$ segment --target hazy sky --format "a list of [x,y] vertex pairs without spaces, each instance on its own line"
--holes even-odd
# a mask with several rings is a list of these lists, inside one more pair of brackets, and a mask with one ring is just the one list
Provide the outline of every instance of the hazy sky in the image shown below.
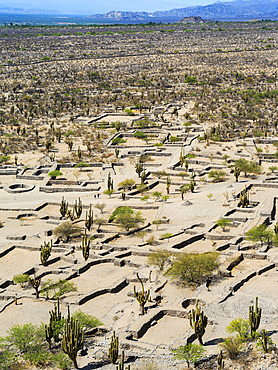
[[175,8],[180,8],[189,6],[210,4],[215,0],[147,0],[134,1],[130,0],[78,0],[80,1],[72,0],[7,0],[9,1],[0,0],[0,6],[18,7],[30,9],[31,8],[37,9],[56,10],[65,13],[85,14],[104,13],[113,10],[142,11],[148,11],[165,10]]

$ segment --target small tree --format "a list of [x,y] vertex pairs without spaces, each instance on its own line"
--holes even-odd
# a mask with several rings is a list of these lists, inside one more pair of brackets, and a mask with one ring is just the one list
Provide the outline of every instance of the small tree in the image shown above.
[[162,271],[163,270],[166,263],[170,262],[170,258],[172,254],[171,252],[166,250],[159,249],[155,251],[150,253],[148,257],[148,264],[156,266]]
[[268,226],[263,223],[258,226],[255,226],[250,229],[246,234],[246,239],[251,241],[255,243],[257,242],[261,242],[261,247],[266,241],[269,246],[274,237],[274,234],[272,230],[271,230],[266,227]]
[[122,213],[118,214],[116,218],[116,222],[123,228],[127,231],[128,231],[132,228],[139,226],[137,225],[144,222],[144,218],[142,217],[141,212],[137,211],[139,212],[133,213],[135,212],[131,213],[127,212],[128,213]]
[[221,227],[224,232],[225,230],[225,229],[229,224],[230,226],[231,220],[227,218],[222,218],[220,219],[216,222],[217,226]]
[[173,263],[171,267],[166,274],[175,279],[177,279],[183,284],[201,284],[208,275],[218,268],[219,264],[217,261],[219,255],[217,252],[195,253],[188,253],[184,252],[176,256]]
[[118,184],[119,189],[120,188],[122,188],[126,189],[131,190],[134,185],[135,185],[135,181],[132,179],[127,179],[123,181]]
[[206,349],[201,345],[197,345],[190,343],[186,344],[188,345],[178,347],[177,349],[173,350],[174,357],[178,359],[179,360],[185,360],[189,369],[191,363],[193,366],[197,361],[205,355],[206,351]]
[[100,230],[102,225],[106,223],[106,220],[102,218],[99,218],[97,217],[94,222],[95,222],[96,225],[98,225],[98,227],[97,231],[99,232]]
[[101,214],[103,214],[103,212],[106,206],[106,203],[97,203],[94,207],[100,210]]
[[162,195],[162,192],[161,192],[156,191],[152,193],[152,195],[155,199],[156,197],[155,202],[159,200],[159,199]]

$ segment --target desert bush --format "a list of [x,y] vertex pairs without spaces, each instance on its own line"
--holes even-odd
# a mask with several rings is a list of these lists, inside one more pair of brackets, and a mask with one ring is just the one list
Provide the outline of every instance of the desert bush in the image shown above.
[[159,249],[155,251],[150,253],[148,257],[148,264],[156,266],[161,270],[163,270],[166,263],[170,261],[170,258],[172,254],[169,251],[165,250]]
[[241,350],[242,346],[242,342],[239,338],[238,336],[234,337],[231,336],[231,337],[226,338],[222,344],[221,342],[221,347],[226,351],[230,359],[236,359],[239,354]]
[[220,170],[212,170],[208,173],[208,177],[211,178],[212,178],[213,182],[221,182],[225,181],[226,175],[226,173],[224,171]]
[[237,333],[238,338],[242,341],[242,342],[246,340],[250,334],[250,331],[249,320],[245,320],[241,318],[237,318],[239,319],[232,320],[228,326],[226,327],[226,331],[229,333]]
[[95,317],[89,314],[82,312],[80,309],[76,311],[71,315],[74,319],[79,321],[80,327],[89,328],[91,329],[92,328],[103,325],[103,323]]
[[190,284],[194,283],[196,284],[200,284],[204,281],[205,277],[209,275],[218,268],[219,264],[217,261],[219,253],[215,252],[197,253],[188,253],[184,252],[176,256],[174,261],[171,267],[166,274],[172,278],[178,280],[184,284]]
[[206,352],[206,350],[202,345],[198,345],[190,343],[186,345],[178,347],[177,349],[173,350],[174,357],[180,360],[185,360],[189,368],[190,364],[194,365],[199,359],[203,357]]
[[55,228],[53,232],[55,236],[62,238],[66,243],[69,241],[70,237],[80,234],[81,230],[81,228],[70,221],[65,221]]
[[55,282],[51,279],[48,279],[47,281],[42,284],[41,294],[51,299],[56,299],[67,293],[77,291],[77,287],[73,283],[66,280],[60,279],[59,280]]
[[63,174],[61,171],[55,170],[48,173],[48,174],[51,178],[55,178],[59,176],[62,176]]

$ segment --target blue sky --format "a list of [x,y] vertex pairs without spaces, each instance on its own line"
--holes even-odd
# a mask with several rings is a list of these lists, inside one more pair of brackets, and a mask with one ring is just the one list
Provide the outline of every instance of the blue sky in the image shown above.
[[9,1],[0,0],[0,7],[4,6],[25,8],[28,9],[32,8],[35,9],[56,10],[65,13],[85,14],[104,13],[113,10],[140,11],[147,11],[149,12],[159,10],[165,10],[197,5],[205,5],[214,2],[213,0],[164,0],[141,0],[135,2],[131,0],[81,0],[79,1],[73,0],[7,0]]

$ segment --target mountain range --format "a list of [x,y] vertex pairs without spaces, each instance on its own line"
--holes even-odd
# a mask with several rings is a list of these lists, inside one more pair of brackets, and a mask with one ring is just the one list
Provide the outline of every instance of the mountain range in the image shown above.
[[215,20],[228,19],[232,20],[235,19],[255,19],[278,18],[278,0],[257,0],[253,1],[249,0],[235,0],[228,2],[215,2],[215,3],[203,6],[197,6],[181,8],[164,11],[156,11],[151,13],[147,12],[114,11],[111,11],[105,14],[97,14],[91,15],[87,18],[97,19],[120,21],[150,21],[164,18],[176,20],[186,17],[199,16],[205,19],[207,18]]

